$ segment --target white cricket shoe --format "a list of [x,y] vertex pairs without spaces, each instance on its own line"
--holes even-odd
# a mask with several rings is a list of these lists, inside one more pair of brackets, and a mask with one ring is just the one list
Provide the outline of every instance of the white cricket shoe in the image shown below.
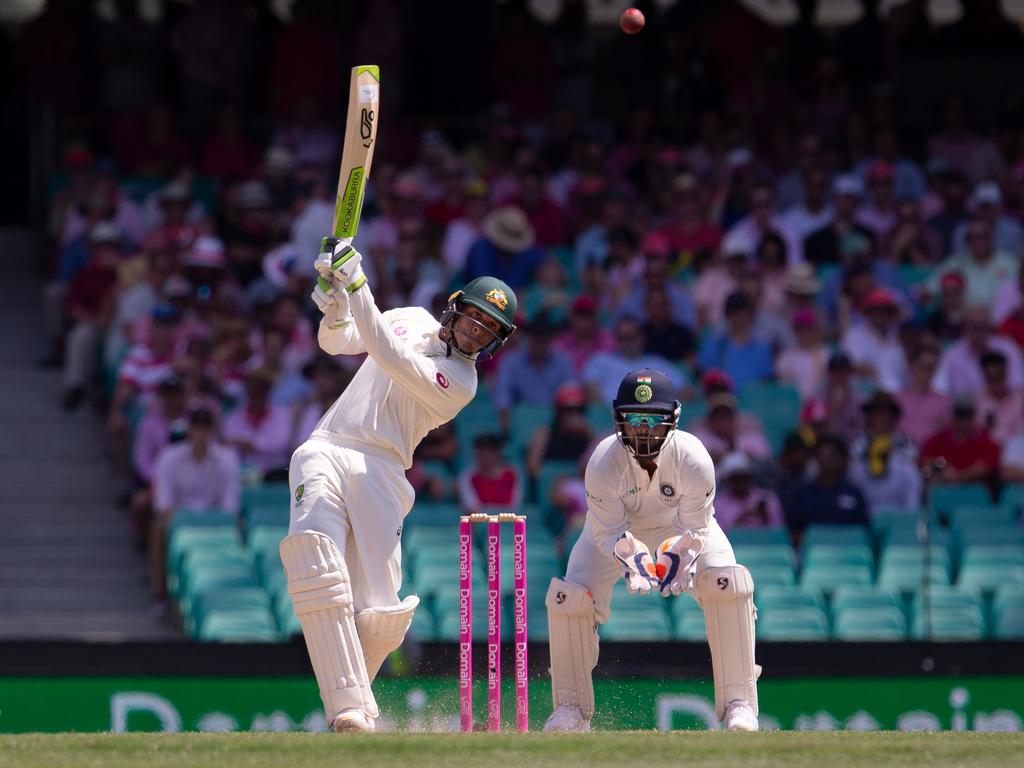
[[362,710],[354,708],[342,710],[331,722],[331,727],[334,731],[339,733],[346,732],[373,732],[375,728],[374,718],[369,717]]
[[547,732],[591,732],[590,721],[584,717],[580,708],[576,706],[563,704],[553,711],[545,723],[543,730]]
[[750,705],[745,701],[737,699],[729,702],[726,708],[724,720],[725,729],[729,731],[759,731],[759,725],[758,719]]

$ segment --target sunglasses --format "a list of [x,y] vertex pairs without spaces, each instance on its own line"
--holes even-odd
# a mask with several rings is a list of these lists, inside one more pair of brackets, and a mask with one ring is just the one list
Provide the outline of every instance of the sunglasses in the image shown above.
[[672,418],[671,414],[657,413],[625,413],[623,416],[624,421],[635,428],[640,427],[646,427],[651,429],[664,424],[670,423]]

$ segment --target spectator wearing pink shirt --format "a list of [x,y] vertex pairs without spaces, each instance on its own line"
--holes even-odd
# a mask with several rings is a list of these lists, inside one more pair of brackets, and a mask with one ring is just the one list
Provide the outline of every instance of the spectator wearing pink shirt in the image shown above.
[[568,356],[576,370],[582,371],[594,353],[611,351],[615,344],[613,335],[611,331],[599,325],[597,317],[598,303],[593,297],[584,295],[576,298],[571,305],[568,317],[568,329],[554,339],[553,348]]
[[731,452],[740,451],[756,460],[764,460],[771,457],[771,448],[761,429],[760,424],[752,420],[740,418],[735,396],[722,392],[711,396],[707,402],[707,413],[704,419],[690,425],[689,431],[701,440],[714,460],[718,461]]
[[792,322],[793,331],[797,340],[796,346],[782,351],[776,360],[775,369],[779,381],[793,385],[799,392],[802,400],[806,401],[820,392],[825,380],[826,370],[830,355],[828,348],[823,344],[817,317],[813,311],[808,309],[800,309],[793,313]]
[[936,392],[932,387],[932,381],[938,364],[939,356],[937,350],[931,346],[923,345],[916,348],[911,354],[907,386],[895,395],[902,412],[900,428],[919,446],[949,423],[952,415],[952,399],[947,395]]
[[274,383],[273,374],[265,369],[256,369],[247,376],[245,384],[246,399],[226,420],[223,434],[225,443],[237,449],[244,464],[257,467],[266,479],[274,479],[287,472],[292,431],[291,411],[287,408],[270,404],[269,395]]
[[980,363],[985,381],[985,387],[977,396],[976,423],[987,430],[993,441],[1002,446],[1011,438],[1024,431],[1024,391],[1010,387],[1008,380],[1007,360],[1004,354],[997,351],[989,351],[982,355]]
[[754,465],[743,452],[734,452],[725,456],[718,467],[718,491],[714,499],[715,519],[725,532],[734,527],[783,527],[785,523],[780,501],[773,491],[754,485]]
[[1024,362],[1019,349],[1012,340],[993,335],[988,306],[970,306],[965,314],[963,338],[947,348],[943,353],[932,383],[935,390],[953,397],[975,397],[985,388],[985,381],[980,362],[985,352],[996,351],[1006,356],[1008,383],[1012,389],[1024,389]]

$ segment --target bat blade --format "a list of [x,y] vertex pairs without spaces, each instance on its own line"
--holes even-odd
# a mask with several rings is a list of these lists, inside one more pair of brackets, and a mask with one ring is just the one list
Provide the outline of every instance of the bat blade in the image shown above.
[[379,111],[380,85],[379,67],[375,65],[365,65],[352,68],[344,142],[332,228],[335,238],[350,240],[355,237],[358,229],[367,181],[369,176],[376,140]]

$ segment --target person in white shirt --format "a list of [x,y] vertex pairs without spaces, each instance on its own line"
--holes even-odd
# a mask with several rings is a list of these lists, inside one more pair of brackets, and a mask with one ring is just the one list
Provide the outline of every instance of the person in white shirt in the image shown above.
[[862,300],[860,308],[866,321],[853,324],[843,336],[841,346],[854,365],[857,373],[885,391],[895,393],[901,389],[907,376],[907,368],[904,350],[899,340],[897,327],[900,309],[895,297],[885,288],[873,288]]
[[162,600],[166,594],[165,557],[167,527],[176,510],[186,510],[191,512],[222,511],[237,515],[240,508],[240,463],[235,450],[214,442],[214,415],[206,408],[197,408],[188,415],[187,438],[183,441],[169,444],[158,454],[153,472],[152,490],[155,515],[148,538],[152,588],[156,600]]
[[321,274],[312,297],[324,314],[317,333],[320,347],[331,355],[368,355],[344,391],[292,456],[289,472],[291,494],[289,534],[279,546],[294,610],[301,625],[329,724],[335,731],[372,731],[380,711],[370,686],[386,657],[401,645],[420,599],[398,597],[402,578],[400,546],[403,522],[414,502],[414,490],[405,477],[417,445],[427,433],[455,417],[477,392],[476,358],[493,355],[515,330],[516,296],[506,284],[492,277],[479,277],[451,295],[439,321],[419,306],[379,312],[361,266],[362,256],[346,242],[328,237],[316,265]]
[[1024,360],[1016,343],[1006,337],[994,335],[987,305],[971,305],[964,313],[963,338],[944,349],[932,382],[932,387],[936,392],[953,397],[976,397],[982,393],[986,384],[981,364],[982,357],[987,352],[999,352],[1005,357],[1007,369],[1007,385],[1014,390],[1024,389]]
[[748,569],[737,564],[733,549],[714,516],[715,470],[710,454],[696,437],[677,428],[680,410],[673,383],[659,370],[639,369],[626,374],[612,403],[616,433],[600,442],[587,464],[584,483],[588,510],[583,530],[570,555],[565,578],[553,578],[547,594],[553,709],[544,729],[548,731],[589,731],[595,705],[591,675],[598,658],[598,625],[608,621],[613,585],[621,576],[637,600],[649,599],[652,591],[668,597],[690,592],[704,610],[713,668],[716,713],[728,730],[758,730],[757,678],[761,669],[754,662],[754,585]]

